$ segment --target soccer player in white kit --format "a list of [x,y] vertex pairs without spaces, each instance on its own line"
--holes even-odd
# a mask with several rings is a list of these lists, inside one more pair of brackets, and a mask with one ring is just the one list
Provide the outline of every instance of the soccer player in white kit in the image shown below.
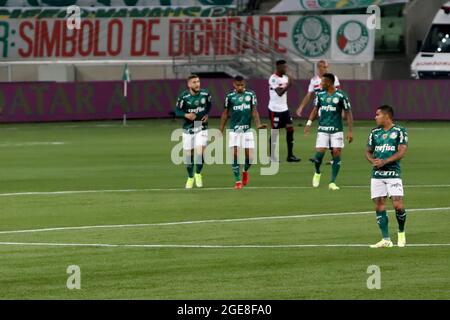
[[[308,87],[308,91],[306,95],[302,101],[296,112],[297,116],[301,117],[304,108],[308,105],[312,98],[314,94],[322,90],[321,85],[322,76],[327,73],[329,73],[329,66],[328,62],[324,60],[317,61],[318,74],[311,78],[310,83]],[[335,78],[334,86],[336,89],[340,89],[340,83],[338,77],[334,74]]]
[[[271,121],[272,129],[286,128],[286,138],[288,154],[287,161],[290,162],[298,162],[302,161],[293,154],[294,136],[294,130],[292,117],[288,108],[287,99],[287,92],[292,84],[292,79],[287,74],[287,65],[285,60],[278,60],[276,63],[276,72],[269,78],[269,91],[270,99],[268,109],[269,107],[269,116]],[[278,136],[278,131],[272,131],[270,144],[271,154],[271,161],[278,161],[275,155],[276,143]]]

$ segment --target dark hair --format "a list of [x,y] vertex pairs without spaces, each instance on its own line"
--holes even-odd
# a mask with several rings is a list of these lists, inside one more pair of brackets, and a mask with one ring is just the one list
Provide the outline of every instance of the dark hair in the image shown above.
[[335,82],[335,78],[334,74],[330,73],[324,73],[322,77],[329,79],[333,84],[333,86]]
[[239,81],[244,81],[245,80],[244,77],[243,77],[239,75],[238,75],[234,77],[234,81],[241,82]]
[[187,82],[188,81],[192,79],[199,78],[199,76],[195,74],[193,74],[189,75],[189,77],[187,78]]
[[388,105],[383,105],[377,108],[377,110],[379,110],[384,113],[389,115],[391,119],[394,117],[394,111],[392,107]]
[[277,60],[276,62],[276,66],[285,65],[287,62],[284,60]]

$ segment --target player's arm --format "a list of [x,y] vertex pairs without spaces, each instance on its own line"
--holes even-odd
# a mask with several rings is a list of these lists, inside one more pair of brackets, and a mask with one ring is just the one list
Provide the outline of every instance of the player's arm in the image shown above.
[[373,162],[372,162],[375,167],[380,168],[384,166],[389,163],[397,161],[403,158],[406,153],[407,149],[407,145],[399,145],[398,147],[398,151],[393,155],[390,157],[386,159],[373,159]]
[[311,112],[310,113],[309,117],[304,129],[304,134],[307,135],[308,135],[313,121],[317,118],[320,105],[320,100],[317,94],[316,93],[314,104],[314,106]]
[[206,115],[203,116],[201,120],[204,123],[208,121],[208,115],[211,109],[211,108],[212,101],[211,103],[212,98],[211,95],[208,94],[206,104]]
[[308,89],[308,90],[307,94],[306,94],[296,112],[300,118],[304,109],[309,103],[314,93],[314,84],[312,78],[309,84]]
[[229,117],[229,110],[226,108],[225,108],[221,115],[220,122],[220,126],[219,128],[222,134],[223,134],[224,130],[225,127]]
[[353,118],[352,111],[350,110],[346,110],[345,113],[345,118],[347,122],[348,130],[347,138],[350,144],[353,140]]
[[220,126],[219,128],[222,134],[223,134],[225,127],[229,117],[229,112],[230,108],[228,95],[225,99],[224,107],[224,111],[222,113],[220,121]]
[[278,87],[274,88],[275,92],[281,97],[282,96],[288,91],[292,84],[292,79],[289,75],[288,77],[288,82],[285,87]]
[[252,107],[252,116],[255,122],[255,124],[258,129],[267,128],[267,125],[261,123],[259,114],[257,110],[257,99],[255,94],[252,94],[251,109]]
[[303,111],[306,106],[308,105],[311,100],[313,93],[314,92],[308,92],[303,99],[300,105],[297,110],[296,114],[300,117],[301,117]]
[[289,86],[289,82],[288,85],[285,87],[284,88],[280,87],[275,89],[275,91],[278,95],[279,96],[281,97],[282,96],[288,91],[290,84]]
[[374,148],[371,146],[367,146],[365,154],[366,159],[373,165],[374,165],[374,160],[375,160],[373,156]]
[[196,114],[194,113],[187,113],[184,109],[184,105],[185,103],[183,98],[181,96],[176,103],[176,108],[175,113],[177,117],[180,117],[185,118],[191,121],[194,121],[196,117]]
[[261,123],[259,114],[256,108],[256,106],[253,106],[252,109],[252,116],[255,122],[256,127],[259,129],[267,128],[267,125]]
[[345,114],[345,118],[347,122],[348,130],[347,138],[350,144],[353,140],[353,117],[351,109],[351,105],[349,101],[347,96],[343,96],[345,97],[342,100],[342,108]]
[[318,107],[316,106],[315,105],[311,112],[309,116],[309,118],[304,129],[304,134],[307,135],[308,135],[313,121],[316,119],[318,112]]
[[374,165],[374,160],[375,160],[373,156],[374,148],[375,147],[374,145],[373,132],[371,132],[368,139],[367,146],[365,154],[366,159],[373,165]]

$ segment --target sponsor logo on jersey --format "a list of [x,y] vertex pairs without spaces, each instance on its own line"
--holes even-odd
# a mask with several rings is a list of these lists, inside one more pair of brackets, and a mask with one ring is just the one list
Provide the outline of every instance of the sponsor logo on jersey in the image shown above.
[[375,151],[381,152],[390,151],[395,151],[396,149],[396,147],[394,146],[392,146],[388,144],[383,144],[385,145],[377,146],[375,147]]
[[331,105],[326,105],[328,106],[322,106],[320,109],[324,111],[336,111],[337,109],[337,108]]
[[241,111],[245,109],[250,109],[250,105],[246,104],[243,104],[239,105],[235,105],[233,108],[233,110],[237,111]]
[[[205,111],[205,108],[203,107],[198,107],[194,109],[188,109],[188,112],[191,113],[199,113]],[[196,101],[197,103],[198,105],[198,101]]]
[[388,135],[387,134],[383,134],[382,137],[384,139],[386,139]]
[[318,128],[319,130],[328,131],[335,131],[336,128],[333,126],[319,126]]
[[316,57],[324,55],[329,49],[331,42],[331,28],[328,22],[320,16],[304,16],[298,20],[293,29],[292,34],[292,41],[298,52],[307,57]]
[[234,128],[235,132],[243,132],[250,128],[250,126],[248,125],[236,125]]
[[242,102],[243,102],[244,98],[243,100],[243,97],[239,97],[239,101]]
[[398,176],[398,173],[395,171],[386,171],[376,170],[374,173],[375,176],[390,177],[394,177]]

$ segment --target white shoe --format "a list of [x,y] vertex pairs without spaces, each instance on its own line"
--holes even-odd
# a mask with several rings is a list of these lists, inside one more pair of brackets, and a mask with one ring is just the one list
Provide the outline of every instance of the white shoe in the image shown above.
[[202,176],[201,174],[197,174],[197,173],[194,175],[195,179],[195,183],[198,188],[202,188],[203,186]]
[[312,184],[313,187],[315,188],[319,187],[320,184],[321,174],[319,174],[315,173],[313,177]]
[[406,245],[406,239],[405,232],[398,232],[398,247],[405,247]]
[[391,240],[387,240],[383,239],[382,240],[375,244],[370,246],[372,248],[388,248],[393,247],[393,244]]
[[188,178],[185,186],[186,189],[192,189],[194,184],[194,178]]
[[329,186],[329,190],[336,191],[336,190],[340,190],[340,188],[334,183],[330,183]]

